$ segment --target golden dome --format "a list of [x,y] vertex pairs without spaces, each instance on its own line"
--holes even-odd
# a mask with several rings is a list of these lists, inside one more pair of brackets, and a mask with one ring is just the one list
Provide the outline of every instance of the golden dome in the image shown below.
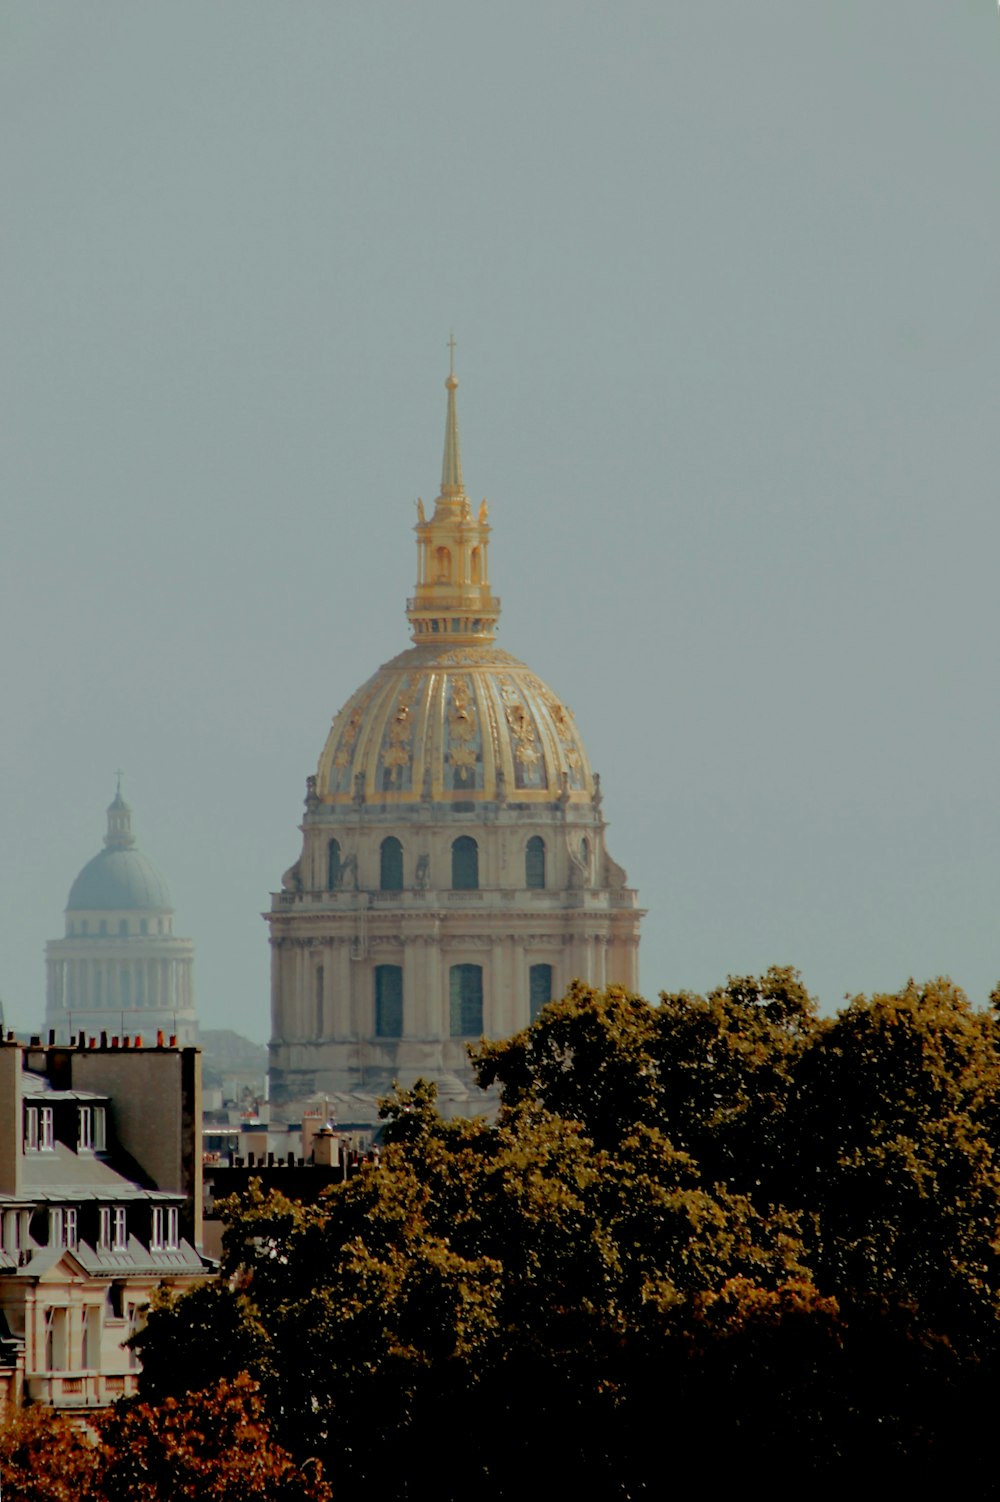
[[335,718],[319,763],[315,792],[320,803],[349,804],[355,800],[378,804],[433,802],[590,803],[594,792],[592,772],[572,714],[526,665],[496,646],[473,643],[453,644],[416,645],[385,664],[352,697]]

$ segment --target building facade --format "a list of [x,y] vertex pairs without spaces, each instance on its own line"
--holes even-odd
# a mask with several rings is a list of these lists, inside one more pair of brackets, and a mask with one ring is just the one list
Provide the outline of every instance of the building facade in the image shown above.
[[65,936],[46,945],[47,982],[46,1025],[62,1043],[75,1038],[81,1030],[89,1036],[163,1033],[185,1044],[196,1044],[198,1031],[193,996],[193,941],[173,934],[173,908],[167,883],[152,862],[136,846],[131,812],[119,788],[108,810],[104,847],[81,871],[70,889],[65,918]]
[[448,378],[445,446],[441,490],[430,516],[418,501],[416,589],[406,606],[414,644],[378,670],[336,715],[314,777],[308,779],[302,850],[267,913],[272,949],[271,1099],[278,1104],[325,1092],[375,1092],[422,1077],[436,1081],[445,1096],[464,1096],[471,1083],[466,1044],[483,1036],[500,1037],[525,1026],[575,979],[636,989],[640,910],[625,873],[607,853],[600,787],[570,710],[528,667],[494,643],[500,603],[490,589],[488,503],[473,509],[463,483],[454,372]]
[[126,1344],[141,1322],[154,1290],[163,1284],[183,1289],[209,1271],[198,1249],[202,1238],[202,1197],[200,1061],[196,1048],[134,1047],[131,1039],[115,1039],[115,1046],[19,1044],[12,1036],[0,1041],[0,1408],[9,1409],[29,1400],[72,1411],[101,1406],[135,1391],[138,1363]]

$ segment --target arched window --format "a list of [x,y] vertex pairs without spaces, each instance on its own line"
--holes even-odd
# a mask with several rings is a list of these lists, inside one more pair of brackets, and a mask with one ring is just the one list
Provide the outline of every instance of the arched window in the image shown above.
[[470,560],[471,583],[472,582],[477,584],[481,582],[481,556],[479,548],[477,547],[472,549]]
[[526,887],[534,889],[543,889],[545,885],[545,845],[543,839],[537,835],[528,840],[525,853]]
[[337,885],[341,867],[341,855],[339,843],[336,839],[331,839],[328,844],[328,855],[327,886],[328,890],[334,890]]
[[483,996],[482,967],[474,964],[461,964],[450,967],[450,1032],[453,1037],[479,1037],[483,1031]]
[[461,836],[452,843],[452,888],[456,890],[476,890],[479,885],[478,862],[478,847],[476,841],[468,836]]
[[529,1009],[530,1021],[535,1022],[542,1008],[552,999],[552,965],[545,963],[531,965],[529,973]]
[[403,967],[396,965],[380,965],[375,967],[374,977],[375,993],[375,1033],[377,1037],[395,1038],[402,1036],[403,1014]]
[[118,933],[123,936],[128,934],[128,924],[126,919],[120,919],[118,926]]
[[389,836],[381,843],[380,858],[380,889],[384,891],[401,891],[403,887],[403,848],[397,837]]
[[452,578],[452,559],[450,551],[447,547],[441,546],[436,549],[434,554],[435,566],[435,583],[450,583]]

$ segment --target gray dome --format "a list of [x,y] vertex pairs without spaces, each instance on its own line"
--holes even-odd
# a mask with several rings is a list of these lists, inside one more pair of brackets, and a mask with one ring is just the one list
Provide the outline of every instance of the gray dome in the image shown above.
[[94,910],[104,911],[127,910],[144,910],[162,913],[173,911],[167,884],[150,860],[136,849],[109,848],[102,851],[86,864],[72,885],[67,904],[67,911]]
[[136,849],[131,820],[131,810],[122,797],[119,784],[115,797],[108,809],[108,830],[105,840],[105,848],[84,867],[74,882],[69,895],[66,911],[103,911],[134,910],[164,913],[173,911],[166,882],[149,859]]

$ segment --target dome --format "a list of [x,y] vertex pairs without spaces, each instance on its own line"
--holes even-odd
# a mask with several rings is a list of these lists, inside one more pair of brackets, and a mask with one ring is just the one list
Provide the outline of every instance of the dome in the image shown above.
[[315,794],[322,804],[348,804],[363,794],[365,802],[379,804],[481,802],[544,803],[592,803],[594,784],[589,762],[572,713],[524,663],[495,645],[469,642],[414,646],[382,666],[336,715],[318,766]]
[[73,883],[67,904],[67,911],[109,911],[122,910],[173,911],[167,884],[150,860],[139,851],[105,849],[86,864]]
[[71,886],[66,911],[103,911],[140,910],[161,913],[173,911],[167,883],[152,862],[136,848],[131,823],[131,809],[122,797],[119,789],[108,811],[108,832],[105,838],[105,848],[85,865]]

